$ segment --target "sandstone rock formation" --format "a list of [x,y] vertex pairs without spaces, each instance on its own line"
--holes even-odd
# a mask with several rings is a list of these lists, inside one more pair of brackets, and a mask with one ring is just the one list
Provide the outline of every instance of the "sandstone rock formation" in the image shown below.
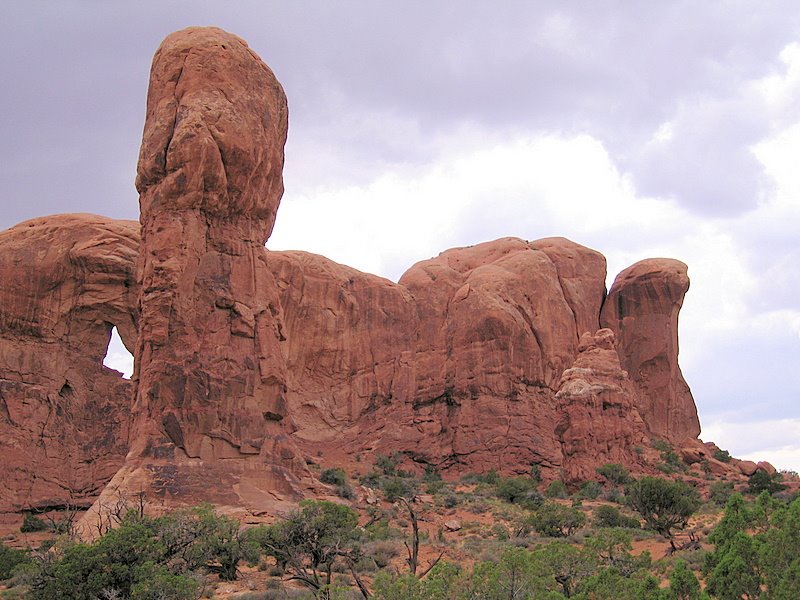
[[597,328],[604,292],[605,260],[599,253],[559,237],[530,243],[511,237],[466,248],[453,249],[413,266],[396,284],[337,264],[319,256],[296,252],[270,252],[267,257],[281,291],[287,341],[283,345],[289,372],[288,403],[298,427],[297,437],[309,451],[334,442],[345,445],[353,452],[403,452],[417,462],[455,470],[529,470],[532,463],[556,469],[562,465],[561,443],[556,428],[559,416],[554,398],[562,372],[574,362],[582,327]]
[[0,233],[0,421],[0,481],[5,492],[0,496],[0,512],[38,507],[89,504],[121,465],[126,453],[132,384],[102,364],[113,326],[117,326],[124,343],[132,350],[136,339],[135,307],[137,294],[134,272],[138,243],[138,222],[116,221],[92,215],[59,215],[27,221]]
[[[449,251],[410,267],[397,284],[304,252],[270,252],[265,249],[280,201],[287,114],[285,95],[271,72],[241,39],[214,28],[191,28],[168,36],[154,57],[137,182],[140,195],[141,229],[135,224],[79,215],[46,218],[24,223],[0,235],[0,434],[8,460],[0,468],[0,477],[14,493],[5,509],[91,499],[128,455],[87,518],[89,522],[118,495],[145,491],[152,500],[172,504],[213,503],[269,513],[307,492],[314,483],[305,465],[312,455],[401,452],[412,461],[455,474],[467,471],[527,472],[538,464],[547,479],[587,480],[599,464],[616,461],[644,471],[651,456],[633,450],[655,436],[676,443],[688,460],[718,466],[696,437],[700,432],[693,400],[678,366],[677,318],[688,283],[685,264],[665,259],[645,260],[620,273],[606,299],[604,256],[561,237],[530,242],[512,237]],[[100,365],[112,325],[117,325],[127,346],[136,350],[133,384]]]
[[639,262],[621,272],[616,278],[602,309],[601,325],[615,331],[621,365],[631,376],[637,391],[637,407],[649,430],[655,436],[677,442],[699,436],[700,428],[695,403],[678,364],[678,315],[689,284],[686,264],[672,259],[648,259]]
[[593,335],[587,332],[581,338],[579,353],[572,366],[562,374],[560,388],[555,397],[560,418],[555,431],[560,438],[564,460],[563,471],[566,481],[585,481],[595,477],[596,467],[605,463],[645,466],[643,457],[636,452],[637,446],[640,451],[648,445],[645,425],[637,410],[635,392],[627,373],[622,370],[616,350],[613,331],[603,328]]
[[215,28],[191,28],[169,35],[158,50],[153,62],[137,181],[140,198],[141,243],[137,271],[139,284],[140,334],[135,356],[137,385],[133,407],[130,454],[97,506],[115,493],[141,490],[177,503],[211,502],[268,511],[276,502],[300,497],[299,479],[306,475],[305,464],[289,436],[293,422],[286,409],[286,372],[279,345],[283,337],[281,309],[272,275],[266,265],[264,244],[271,232],[282,191],[283,148],[287,129],[287,107],[283,90],[268,67],[239,38]]

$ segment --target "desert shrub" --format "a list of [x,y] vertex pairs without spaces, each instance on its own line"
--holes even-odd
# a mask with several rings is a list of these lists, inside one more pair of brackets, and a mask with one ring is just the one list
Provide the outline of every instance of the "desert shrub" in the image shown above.
[[623,504],[625,501],[624,495],[621,489],[616,487],[613,487],[606,489],[602,492],[601,497],[604,500],[618,504]]
[[380,569],[387,567],[390,563],[392,559],[396,557],[400,554],[400,550],[396,542],[387,540],[380,540],[367,543],[363,546],[362,551],[364,556],[374,561],[375,565]]
[[345,472],[343,469],[337,467],[335,468],[328,468],[323,470],[320,476],[320,482],[336,486],[342,486],[346,483],[347,479]]
[[394,502],[399,498],[410,498],[414,496],[417,490],[415,481],[411,479],[399,477],[386,477],[381,483],[381,488],[384,494],[385,499],[390,502]]
[[782,476],[779,472],[771,475],[759,469],[748,478],[748,491],[750,494],[757,495],[765,491],[772,495],[787,488],[782,482]]
[[612,528],[620,527],[629,528],[640,528],[640,523],[638,519],[623,514],[618,508],[607,505],[597,506],[594,512],[594,523],[597,527]]
[[728,451],[717,448],[713,454],[713,458],[719,461],[726,463],[730,461],[732,457]]
[[581,487],[577,493],[575,498],[582,499],[593,500],[597,498],[602,490],[600,484],[594,481],[586,481]]
[[501,478],[495,486],[494,492],[497,497],[510,503],[520,503],[531,490],[535,489],[535,482],[528,478],[517,477]]
[[436,466],[428,463],[425,467],[423,476],[422,481],[427,484],[438,482],[442,482],[442,478]]
[[454,494],[449,494],[444,497],[443,502],[444,507],[449,509],[456,507],[459,503],[459,497]]
[[618,463],[606,463],[596,469],[597,473],[602,476],[605,480],[614,485],[623,485],[629,483],[631,479],[628,469]]
[[545,496],[548,498],[560,498],[562,499],[567,497],[567,491],[566,486],[563,481],[559,480],[555,480],[550,483],[545,492]]
[[492,469],[484,473],[470,473],[462,477],[462,482],[470,484],[479,484],[496,485],[501,479],[500,475],[493,469]]
[[438,479],[425,482],[425,492],[429,494],[437,494],[445,490],[446,484],[442,479]]
[[19,530],[24,533],[40,532],[48,530],[48,524],[42,519],[37,517],[31,513],[26,512],[23,517],[23,522]]
[[349,553],[354,550],[358,535],[357,529],[358,514],[348,507],[327,501],[305,500],[300,502],[299,510],[292,512],[286,520],[269,526],[261,526],[253,529],[251,535],[265,553],[275,559],[290,575],[317,593],[332,584],[334,564],[343,553]]
[[388,455],[377,455],[375,461],[375,467],[386,476],[395,476],[399,475],[397,468],[402,459],[402,454],[395,452]]
[[135,576],[136,582],[131,587],[130,600],[196,600],[200,586],[198,579],[185,574],[173,574],[165,565],[157,565],[151,562],[146,562],[138,567]]
[[20,565],[31,563],[31,557],[25,552],[21,550],[10,548],[4,544],[0,544],[0,582],[11,578],[16,568]]
[[541,483],[541,467],[535,463],[531,465],[530,474],[531,478],[537,483]]
[[719,506],[725,506],[728,500],[733,493],[734,489],[734,484],[731,482],[721,481],[717,481],[712,483],[709,489],[709,500]]
[[345,483],[336,487],[336,495],[347,500],[353,500],[355,497],[355,493],[352,487],[347,483]]
[[361,476],[359,480],[362,485],[372,488],[376,488],[380,486],[381,482],[381,473],[377,471],[373,470]]
[[586,518],[582,512],[574,508],[561,505],[554,502],[546,502],[529,518],[529,522],[533,529],[542,535],[550,537],[566,537],[572,535],[574,531],[585,524]]

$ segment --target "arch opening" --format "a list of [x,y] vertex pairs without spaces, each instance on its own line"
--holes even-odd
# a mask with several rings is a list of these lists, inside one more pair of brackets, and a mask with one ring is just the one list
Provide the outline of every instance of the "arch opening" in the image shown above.
[[121,373],[124,379],[130,379],[133,372],[134,359],[123,343],[120,337],[116,325],[112,329],[109,342],[103,362],[104,366],[117,371]]

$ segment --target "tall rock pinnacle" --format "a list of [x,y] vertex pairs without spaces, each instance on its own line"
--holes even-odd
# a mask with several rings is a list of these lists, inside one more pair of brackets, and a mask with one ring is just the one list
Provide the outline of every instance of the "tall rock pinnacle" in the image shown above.
[[138,264],[140,325],[136,359],[136,385],[130,451],[126,463],[106,492],[144,490],[182,502],[207,501],[259,509],[296,496],[305,466],[288,435],[292,426],[285,407],[286,373],[279,346],[282,326],[281,309],[273,276],[266,263],[264,244],[271,232],[283,189],[282,176],[288,112],[284,92],[271,71],[242,40],[217,28],[189,28],[167,36],[153,59],[137,181],[140,198],[141,243]]
[[685,439],[698,437],[700,430],[696,407],[691,392],[682,375],[678,362],[678,315],[689,286],[686,264],[673,259],[656,258],[643,260],[622,271],[615,280],[601,311],[601,325],[615,331],[622,367],[628,372],[637,390],[638,410],[652,434],[678,442]]

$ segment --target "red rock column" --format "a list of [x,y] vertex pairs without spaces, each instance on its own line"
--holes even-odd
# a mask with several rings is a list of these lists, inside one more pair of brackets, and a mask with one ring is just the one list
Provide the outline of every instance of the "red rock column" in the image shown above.
[[281,314],[275,281],[267,266],[264,245],[271,232],[283,190],[282,173],[287,126],[287,106],[284,91],[268,67],[239,38],[215,28],[189,28],[168,36],[156,53],[152,66],[145,126],[138,167],[142,236],[137,272],[140,289],[140,333],[136,356],[136,389],[130,451],[125,467],[109,486],[126,490],[145,489],[148,493],[180,503],[210,502],[268,510],[284,496],[296,497],[298,477],[308,473],[288,436],[291,426],[285,406],[285,366],[280,352]]
[[678,260],[660,258],[643,260],[622,271],[616,278],[602,309],[601,324],[615,332],[621,365],[629,374],[637,390],[637,407],[650,432],[660,438],[665,438],[677,443],[699,436],[700,430],[696,407],[691,392],[682,375],[678,362],[678,316],[689,282],[686,265]]

